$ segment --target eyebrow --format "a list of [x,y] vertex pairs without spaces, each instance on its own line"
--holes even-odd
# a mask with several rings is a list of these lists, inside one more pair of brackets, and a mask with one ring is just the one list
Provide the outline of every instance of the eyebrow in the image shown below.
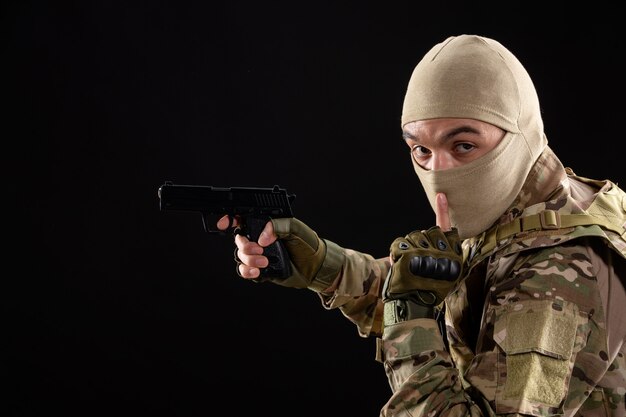
[[[471,126],[467,125],[463,125],[452,129],[444,134],[442,139],[445,141],[450,139],[459,134],[464,133],[468,133],[479,134],[480,132],[475,128]],[[402,131],[402,136],[403,140],[411,140],[419,142],[419,138],[406,131]]]

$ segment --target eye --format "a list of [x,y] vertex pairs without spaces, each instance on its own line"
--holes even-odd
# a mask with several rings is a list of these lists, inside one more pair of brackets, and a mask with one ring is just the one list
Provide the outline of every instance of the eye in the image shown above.
[[414,158],[419,159],[429,156],[430,156],[431,152],[432,151],[423,146],[419,145],[414,145],[411,149],[411,153]]
[[477,147],[473,145],[473,144],[465,142],[461,142],[463,143],[459,143],[455,144],[455,151],[458,153],[467,153],[475,149]]

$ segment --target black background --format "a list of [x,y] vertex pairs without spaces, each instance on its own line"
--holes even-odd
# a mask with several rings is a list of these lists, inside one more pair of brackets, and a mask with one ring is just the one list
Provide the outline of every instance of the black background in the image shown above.
[[166,180],[184,184],[269,187],[277,183],[296,195],[294,213],[327,239],[376,256],[386,256],[391,240],[412,230],[429,227],[434,221],[400,136],[399,121],[403,94],[412,69],[429,47],[451,35],[470,32],[493,37],[512,50],[527,67],[539,91],[549,143],[566,165],[585,176],[623,181],[624,68],[620,56],[624,38],[616,11],[597,4],[591,10],[553,4],[551,13],[516,3],[502,9],[504,3],[427,4],[423,2],[325,3],[114,1],[39,2],[23,1],[2,5],[3,96],[5,193],[4,207],[2,376],[10,388],[2,390],[2,416],[113,416],[286,415],[375,416],[391,394],[382,366],[374,361],[374,339],[359,338],[356,328],[337,312],[324,310],[313,292],[244,281],[235,275],[231,237],[205,234],[199,215],[159,212],[157,189]]

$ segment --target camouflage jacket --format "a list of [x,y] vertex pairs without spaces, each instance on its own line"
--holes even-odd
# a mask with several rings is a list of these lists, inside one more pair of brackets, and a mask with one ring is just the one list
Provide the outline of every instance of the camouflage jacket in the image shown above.
[[[564,167],[549,147],[538,161],[517,200],[502,218],[497,228],[464,242],[464,248],[470,267],[466,276],[445,300],[445,338],[434,319],[416,319],[383,327],[380,291],[390,266],[387,258],[375,259],[369,255],[347,249],[343,270],[330,287],[318,292],[325,308],[337,308],[357,326],[360,335],[378,337],[380,360],[384,365],[393,393],[380,412],[380,416],[547,416],[624,417],[626,388],[626,232],[626,196],[612,181],[594,181],[579,177]],[[596,204],[600,195],[614,204],[609,206]]]

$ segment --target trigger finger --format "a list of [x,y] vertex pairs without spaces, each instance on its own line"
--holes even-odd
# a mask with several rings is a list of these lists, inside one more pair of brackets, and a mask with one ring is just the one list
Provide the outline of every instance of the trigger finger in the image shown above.
[[218,229],[224,231],[230,229],[238,228],[240,224],[239,216],[232,216],[227,214],[218,219],[217,224],[216,224]]
[[228,215],[223,215],[217,222],[217,228],[220,230],[225,230],[231,227],[232,221],[230,216]]

